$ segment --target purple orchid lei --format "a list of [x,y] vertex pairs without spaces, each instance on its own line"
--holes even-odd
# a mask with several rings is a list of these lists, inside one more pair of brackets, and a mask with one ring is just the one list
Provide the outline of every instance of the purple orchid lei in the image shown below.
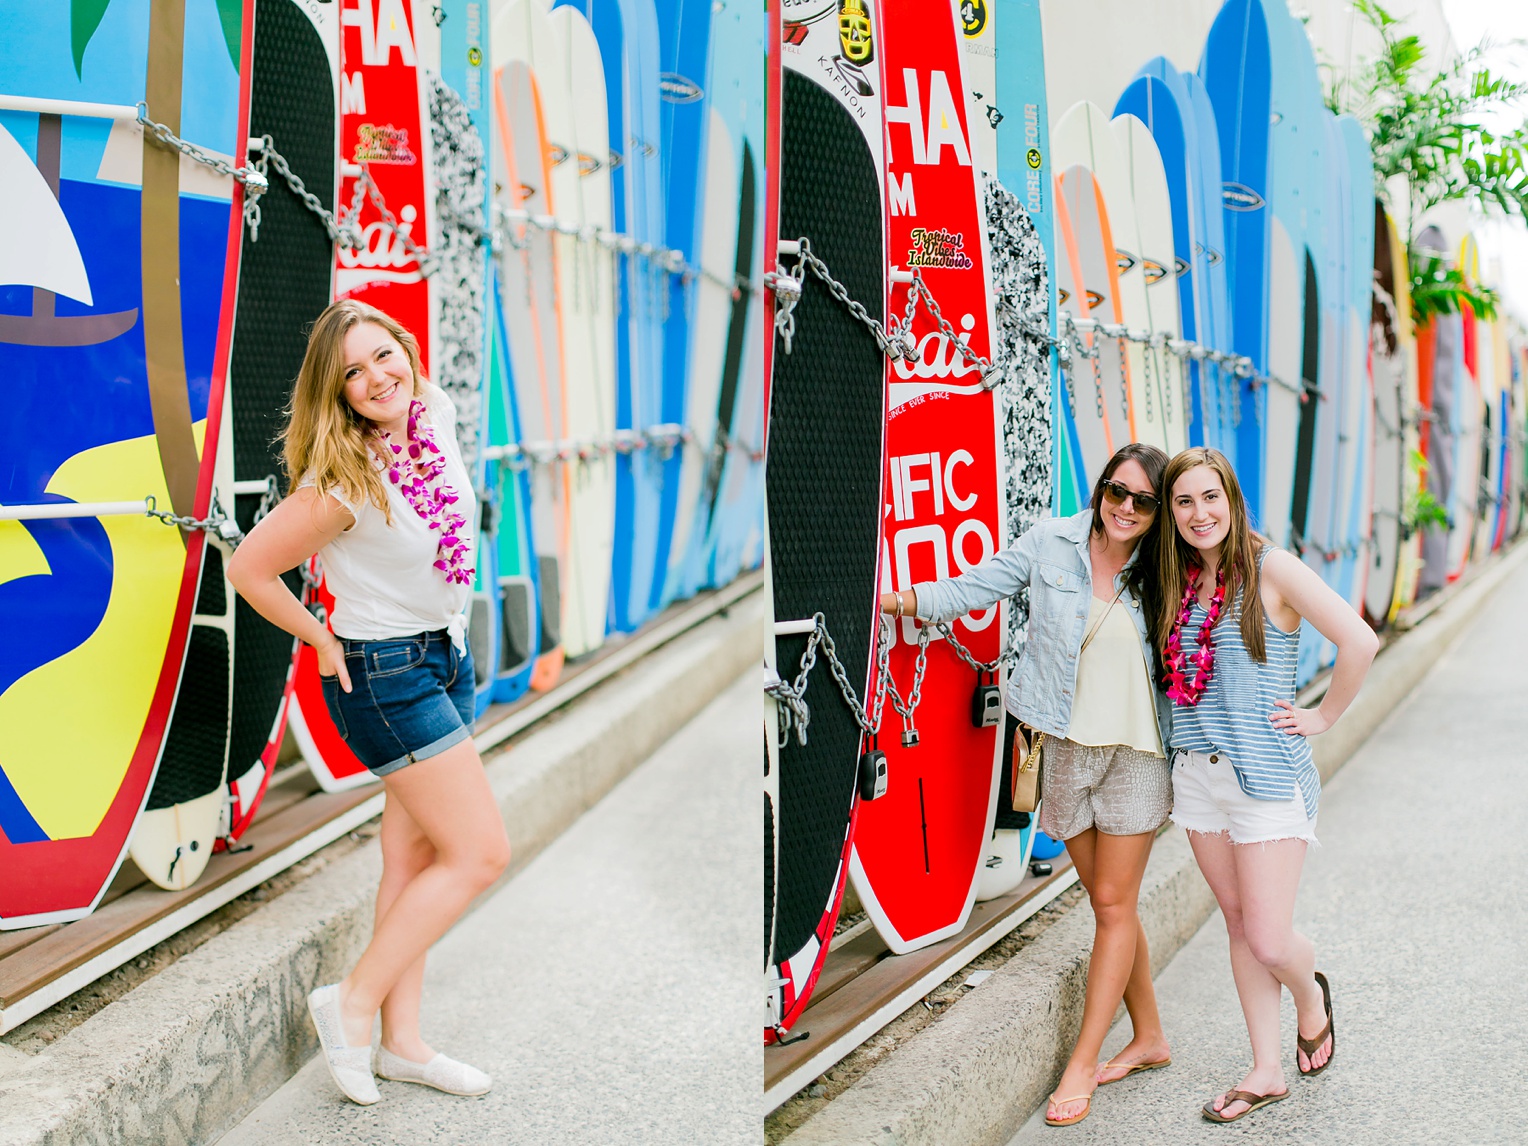
[[[1197,596],[1202,569],[1197,565],[1190,565],[1188,580],[1176,619],[1163,653],[1163,662],[1166,673],[1166,695],[1178,707],[1195,707],[1213,677],[1215,654],[1213,630],[1221,615],[1225,596],[1225,572],[1223,566],[1217,570],[1215,589],[1198,635],[1198,650],[1190,656],[1184,653],[1181,643],[1181,632],[1190,619]],[[1190,664],[1197,670],[1192,680],[1186,679]]]
[[416,398],[410,404],[407,422],[407,447],[392,443],[383,429],[374,426],[372,434],[389,448],[392,456],[379,451],[377,462],[429,529],[441,533],[434,567],[441,570],[448,584],[471,585],[475,569],[467,564],[467,545],[460,535],[466,523],[462,515],[451,508],[460,498],[453,488],[441,478],[447,462],[435,440],[433,428],[420,420],[427,407]]

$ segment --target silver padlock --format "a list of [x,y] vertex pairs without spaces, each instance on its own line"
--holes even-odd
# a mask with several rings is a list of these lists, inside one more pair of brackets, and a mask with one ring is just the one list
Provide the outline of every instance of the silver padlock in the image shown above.
[[919,734],[916,728],[907,724],[901,734],[901,741],[902,747],[907,748],[917,747],[919,741]]

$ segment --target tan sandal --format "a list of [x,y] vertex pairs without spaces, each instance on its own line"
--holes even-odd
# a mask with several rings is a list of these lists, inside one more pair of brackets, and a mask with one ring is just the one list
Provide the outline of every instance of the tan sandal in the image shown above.
[[[1048,1099],[1047,1113],[1044,1120],[1046,1125],[1059,1127],[1073,1125],[1085,1119],[1090,1114],[1092,1094],[1080,1095],[1058,1099],[1054,1093]],[[1080,1100],[1086,1100],[1086,1104],[1080,1113],[1066,1119],[1053,1119],[1050,1115],[1050,1109],[1056,1107]]]
[[1327,1059],[1322,1065],[1308,1070],[1300,1066],[1299,1054],[1297,1053],[1295,1062],[1298,1072],[1304,1077],[1313,1077],[1319,1074],[1329,1066],[1335,1056],[1335,1037],[1330,986],[1324,974],[1318,971],[1313,974],[1323,994],[1326,1016],[1326,1024],[1320,1033],[1313,1039],[1307,1039],[1299,1034],[1297,1024],[1297,1046],[1299,1051],[1305,1054],[1307,1062],[1313,1062],[1315,1054],[1329,1036],[1332,1041],[1332,1047]]
[[1213,1099],[1202,1108],[1202,1116],[1211,1122],[1228,1123],[1236,1121],[1265,1106],[1289,1097],[1289,1090],[1262,1095],[1236,1089],[1232,1089],[1225,1093],[1222,1109],[1238,1101],[1249,1104],[1247,1109],[1236,1115],[1228,1117],[1213,1108]]
[[1134,1073],[1162,1068],[1170,1065],[1172,1060],[1168,1058],[1149,1062],[1127,1063],[1116,1063],[1111,1060],[1099,1066],[1098,1072],[1113,1069],[1123,1069],[1126,1073],[1117,1078],[1103,1079],[1097,1080],[1097,1085],[1105,1085],[1120,1081]]

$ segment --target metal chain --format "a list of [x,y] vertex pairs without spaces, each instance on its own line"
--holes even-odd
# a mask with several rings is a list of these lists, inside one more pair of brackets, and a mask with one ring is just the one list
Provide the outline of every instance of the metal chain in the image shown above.
[[[813,617],[814,627],[801,658],[794,682],[788,683],[780,677],[766,682],[765,690],[779,703],[780,747],[788,745],[790,731],[794,728],[799,744],[806,745],[810,713],[805,697],[810,674],[816,663],[818,647],[827,655],[830,671],[846,704],[863,733],[871,737],[878,735],[884,701],[889,690],[897,706],[900,700],[890,682],[889,668],[890,628],[882,617],[878,629],[876,664],[877,674],[871,711],[867,713],[847,675],[847,671],[837,656],[835,644],[827,629],[824,614],[819,611]],[[921,670],[914,691],[921,686]]]
[[214,487],[207,517],[200,519],[157,509],[155,496],[149,495],[146,499],[145,515],[156,518],[168,525],[176,526],[191,531],[200,531],[215,535],[231,548],[236,548],[245,536],[234,520],[225,513],[220,504],[217,491]]
[[1001,668],[1016,662],[1017,655],[1012,649],[1002,652],[993,662],[978,662],[974,656],[955,636],[950,625],[943,622],[934,622],[933,626],[945,637],[950,647],[958,657],[979,674],[994,674]]
[[902,717],[905,730],[912,730],[915,712],[921,701],[921,690],[927,667],[927,651],[931,639],[932,627],[926,623],[918,629],[917,650],[913,685],[905,702],[891,679],[889,669],[886,674],[887,693],[894,709]]
[[137,121],[142,128],[167,147],[244,185],[246,192],[243,202],[243,214],[246,224],[253,220],[258,227],[259,212],[259,197],[270,188],[263,167],[246,165],[238,167],[219,156],[208,152],[174,134],[167,126],[152,119],[149,115],[146,101],[139,101],[136,106]]
[[[924,282],[920,271],[915,269],[913,273],[913,282],[910,296],[915,290],[922,298],[923,302],[948,342],[958,347],[964,359],[978,367],[982,374],[982,387],[988,390],[995,388],[1002,380],[1002,373],[992,360],[977,354],[971,349],[964,339],[957,335],[952,326],[944,317],[935,299]],[[910,298],[909,318],[913,312]],[[910,336],[910,328],[906,331]]]

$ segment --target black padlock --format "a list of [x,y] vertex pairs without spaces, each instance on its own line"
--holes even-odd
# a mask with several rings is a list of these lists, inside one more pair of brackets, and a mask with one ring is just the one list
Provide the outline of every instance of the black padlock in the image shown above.
[[1032,876],[1037,877],[1043,877],[1052,874],[1053,868],[1051,863],[1046,861],[1036,860],[1031,862],[1030,869]]
[[990,683],[983,680],[983,674],[979,674],[978,681],[972,700],[971,709],[971,718],[973,726],[977,728],[995,727],[1001,724],[1003,717],[1003,712],[1000,688],[996,682],[996,674],[992,674],[993,679]]
[[873,800],[885,795],[888,787],[888,770],[885,753],[872,746],[860,756],[858,782],[860,799],[867,801]]

